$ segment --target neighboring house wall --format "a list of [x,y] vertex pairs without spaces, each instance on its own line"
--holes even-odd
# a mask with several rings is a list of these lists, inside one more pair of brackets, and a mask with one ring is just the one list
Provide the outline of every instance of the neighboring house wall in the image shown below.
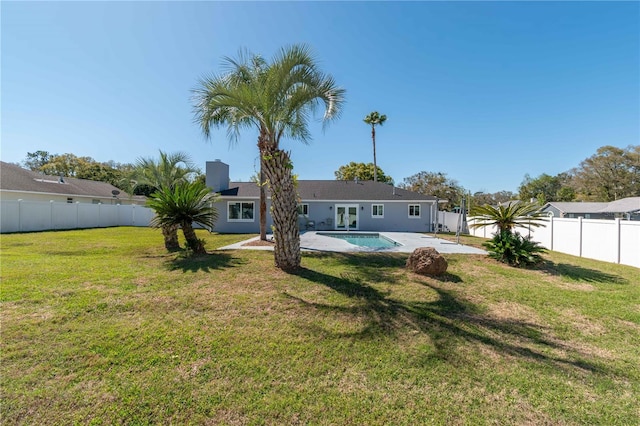
[[25,232],[52,230],[122,226],[148,226],[154,215],[152,210],[143,206],[131,205],[99,204],[82,203],[78,202],[72,203],[61,202],[24,200],[22,201],[1,199],[0,204],[0,233]]
[[121,197],[111,197],[87,196],[68,194],[39,193],[35,192],[14,191],[0,190],[0,199],[5,200],[18,200],[43,201],[47,202],[50,201],[67,203],[70,197],[72,203],[78,202],[83,203],[96,204],[99,202],[103,204],[145,204],[139,200],[131,199],[127,196]]
[[[612,220],[555,218],[554,216],[544,227],[536,228],[519,228],[518,232],[525,236],[529,236],[546,248],[552,250],[577,256],[633,266],[640,268],[640,221],[632,221],[616,219]],[[489,238],[496,232],[496,227],[482,227],[484,228],[469,229],[472,235]],[[474,223],[471,217],[469,224]]]

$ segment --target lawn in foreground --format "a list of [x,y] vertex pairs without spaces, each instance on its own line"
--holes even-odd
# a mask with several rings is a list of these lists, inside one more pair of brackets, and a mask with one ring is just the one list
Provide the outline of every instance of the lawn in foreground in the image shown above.
[[516,270],[482,256],[448,255],[449,274],[438,280],[405,272],[406,254],[303,254],[302,270],[293,276],[274,269],[272,252],[212,250],[248,237],[199,233],[211,251],[205,258],[189,259],[164,251],[159,230],[112,228],[2,236],[1,379],[3,402],[0,406],[3,423],[13,424],[511,424],[640,424],[640,282],[638,269],[551,253],[545,266],[537,270]]

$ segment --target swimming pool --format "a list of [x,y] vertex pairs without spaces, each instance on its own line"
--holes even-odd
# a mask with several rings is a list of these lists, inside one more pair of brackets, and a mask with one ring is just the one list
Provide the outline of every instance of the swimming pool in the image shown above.
[[351,244],[363,247],[380,249],[401,246],[401,244],[377,233],[341,233],[321,232],[317,232],[317,235],[320,235],[345,240]]

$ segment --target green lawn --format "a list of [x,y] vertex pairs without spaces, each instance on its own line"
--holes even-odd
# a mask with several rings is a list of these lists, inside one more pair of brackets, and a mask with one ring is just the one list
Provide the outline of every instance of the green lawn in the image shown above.
[[2,235],[1,239],[1,416],[3,424],[227,424],[416,425],[541,424],[640,425],[640,270],[551,252],[545,265],[537,270],[517,270],[482,256],[448,255],[449,274],[439,279],[416,276],[403,269],[407,254],[303,254],[303,269],[294,276],[275,269],[271,251],[214,251],[215,248],[249,237],[200,233],[211,253],[195,260],[164,252],[160,230],[127,228]]

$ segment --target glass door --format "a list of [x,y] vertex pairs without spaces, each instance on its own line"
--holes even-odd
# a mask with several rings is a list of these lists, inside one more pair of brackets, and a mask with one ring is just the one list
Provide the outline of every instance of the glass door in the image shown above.
[[342,205],[335,205],[335,216],[336,230],[358,230],[358,219],[359,205],[348,205],[344,204]]

